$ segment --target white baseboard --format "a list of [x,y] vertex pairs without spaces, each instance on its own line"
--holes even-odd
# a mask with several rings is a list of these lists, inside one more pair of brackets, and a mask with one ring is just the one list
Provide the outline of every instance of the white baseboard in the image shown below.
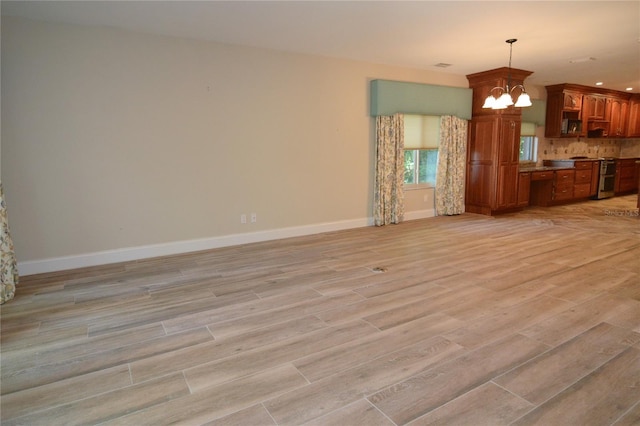
[[367,218],[285,228],[247,233],[158,244],[118,249],[68,256],[21,262],[18,263],[18,270],[21,276],[109,264],[198,251],[251,243],[336,231],[369,226],[373,226],[373,218]]

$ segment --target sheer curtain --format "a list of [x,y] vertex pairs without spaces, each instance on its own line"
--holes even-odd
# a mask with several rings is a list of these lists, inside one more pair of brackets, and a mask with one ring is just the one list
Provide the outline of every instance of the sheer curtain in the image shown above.
[[15,290],[15,286],[18,281],[18,275],[17,264],[15,256],[13,244],[9,231],[6,207],[1,182],[0,183],[0,305],[14,298]]
[[376,159],[374,193],[374,225],[379,226],[402,222],[404,214],[403,190],[404,180],[404,117],[401,113],[390,116],[377,116],[376,121]]
[[465,208],[464,194],[465,190],[465,176],[466,154],[468,121],[454,116],[442,116],[440,122],[440,136],[435,194],[437,215],[455,215],[463,213]]

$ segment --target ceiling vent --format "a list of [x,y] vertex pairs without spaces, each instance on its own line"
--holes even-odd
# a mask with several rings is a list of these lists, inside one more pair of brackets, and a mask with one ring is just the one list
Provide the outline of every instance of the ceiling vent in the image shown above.
[[453,64],[443,63],[439,63],[435,64],[435,67],[443,68],[447,68],[451,66]]
[[583,57],[585,58],[581,58],[571,59],[570,58],[569,63],[582,63],[587,62],[594,61],[597,59],[593,57]]

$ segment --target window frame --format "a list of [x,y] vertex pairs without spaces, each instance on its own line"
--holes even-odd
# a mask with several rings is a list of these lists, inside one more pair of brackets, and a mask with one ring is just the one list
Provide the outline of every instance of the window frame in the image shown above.
[[[537,136],[533,135],[520,135],[519,152],[519,163],[524,165],[527,164],[534,164],[537,162],[538,140]],[[525,143],[525,139],[531,139],[527,144],[526,142],[525,154],[526,154],[525,158],[522,158],[523,148],[523,143]]]
[[[432,183],[431,181],[425,182],[418,182],[420,173],[419,172],[419,166],[415,169],[414,183],[409,183],[405,181],[403,184],[404,190],[413,190],[429,188],[434,188],[436,184],[435,181],[435,177],[437,170],[433,170],[433,174],[434,178]],[[405,156],[407,151],[415,151],[414,160],[419,165],[420,160],[420,151],[430,151],[435,152],[436,156],[436,169],[437,167],[437,155],[439,155],[439,148],[405,148],[403,154]],[[406,179],[406,172],[405,177]]]

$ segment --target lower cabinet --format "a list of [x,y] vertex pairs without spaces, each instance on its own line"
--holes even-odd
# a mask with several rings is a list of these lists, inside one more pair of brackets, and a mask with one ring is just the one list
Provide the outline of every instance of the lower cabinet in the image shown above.
[[598,185],[599,161],[580,161],[575,163],[575,175],[574,194],[574,198],[587,198],[597,194]]
[[636,159],[618,159],[616,162],[616,171],[614,189],[614,193],[619,194],[628,193],[636,191],[638,188],[638,179],[637,174]]
[[555,173],[554,188],[552,200],[556,201],[562,201],[574,199],[575,171],[576,170],[557,170]]
[[[537,170],[520,173],[518,183],[518,206],[522,207],[527,205],[540,206],[550,206],[588,199],[597,195],[599,183],[600,162],[596,160],[545,160],[544,165],[552,170]],[[638,190],[640,186],[640,159],[616,159],[615,194],[622,194],[632,193]],[[525,188],[527,180],[530,184]]]
[[529,205],[530,201],[531,177],[531,172],[520,172],[518,178],[518,184],[517,207],[525,207]]
[[530,205],[543,206],[549,206],[552,202],[554,185],[555,173],[554,171],[531,171],[530,200]]

